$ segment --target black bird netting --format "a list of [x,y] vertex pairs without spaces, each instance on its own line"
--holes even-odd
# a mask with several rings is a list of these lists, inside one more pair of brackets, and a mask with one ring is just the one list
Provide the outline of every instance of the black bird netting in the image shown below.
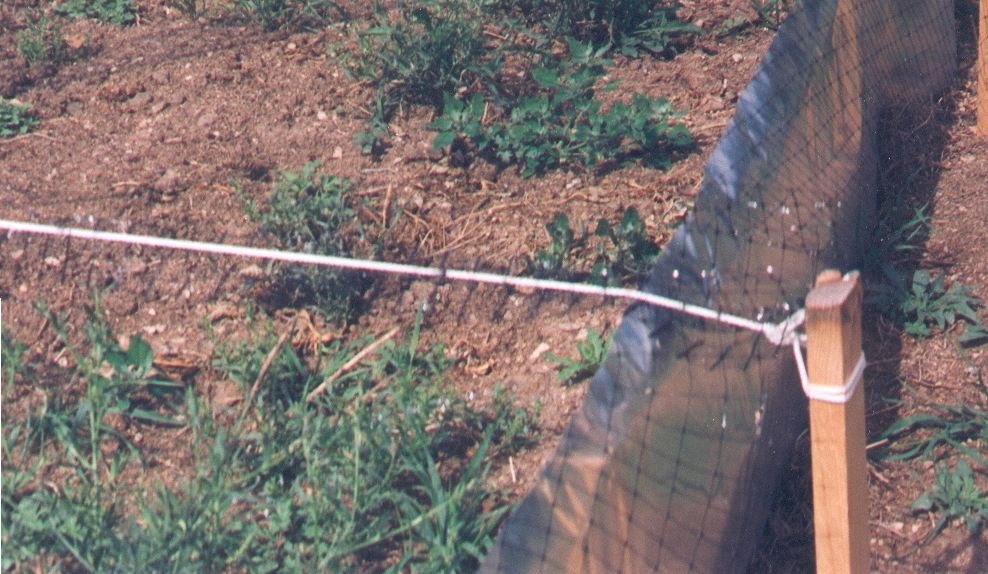
[[[585,400],[539,480],[507,522],[480,572],[744,572],[766,519],[775,482],[806,422],[806,401],[799,386],[792,354],[751,333],[638,303],[629,310],[616,333],[609,356],[592,381]],[[779,321],[799,309],[817,273],[828,266],[848,271],[861,261],[875,212],[878,156],[876,137],[879,113],[892,106],[926,98],[947,87],[955,66],[954,4],[948,0],[808,0],[792,10],[739,101],[736,113],[709,162],[695,208],[651,272],[646,291],[760,320]]]

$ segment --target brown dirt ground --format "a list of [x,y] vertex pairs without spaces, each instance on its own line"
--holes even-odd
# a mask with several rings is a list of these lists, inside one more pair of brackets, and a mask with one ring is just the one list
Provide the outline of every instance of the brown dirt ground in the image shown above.
[[[673,60],[618,58],[611,77],[622,80],[621,91],[668,97],[678,107],[692,109],[686,120],[698,140],[697,149],[665,172],[634,166],[602,174],[560,170],[532,180],[476,162],[465,169],[430,151],[431,133],[422,127],[430,112],[418,109],[396,120],[389,150],[380,158],[362,154],[351,138],[363,125],[368,87],[348,78],[327,51],[341,36],[335,27],[318,33],[270,34],[217,12],[193,21],[155,1],[139,1],[139,25],[121,28],[85,21],[73,21],[62,33],[89,38],[83,54],[60,66],[28,66],[16,51],[16,32],[25,25],[20,9],[36,2],[15,0],[0,6],[0,95],[31,102],[41,123],[33,134],[0,141],[0,217],[246,245],[266,246],[244,216],[241,196],[264,198],[276,174],[321,159],[324,171],[349,178],[370,206],[360,218],[373,224],[402,206],[408,212],[386,257],[423,264],[518,272],[524,256],[546,246],[545,224],[559,209],[588,226],[636,206],[651,232],[664,239],[689,206],[707,157],[730,116],[737,98],[773,36],[757,26],[730,37],[705,36]],[[61,361],[54,334],[29,305],[40,297],[78,322],[91,285],[115,285],[104,301],[114,331],[124,337],[140,331],[151,343],[158,357],[220,405],[238,402],[237,389],[210,368],[211,340],[203,326],[207,321],[221,339],[245,332],[241,305],[252,296],[241,274],[253,261],[20,237],[0,242],[0,287],[6,328],[31,346],[34,361]],[[541,399],[543,440],[513,461],[517,482],[507,466],[495,469],[495,480],[521,496],[533,482],[573,410],[579,406],[586,385],[561,387],[540,350],[574,356],[574,344],[590,326],[606,333],[619,321],[624,304],[587,297],[533,296],[500,288],[382,279],[366,313],[346,329],[315,320],[312,328],[319,336],[352,338],[412,324],[418,303],[428,296],[426,341],[442,341],[457,359],[451,376],[462,393],[483,397],[501,380],[523,401]],[[964,68],[934,123],[947,140],[941,155],[924,159],[937,167],[933,214],[938,233],[929,241],[923,264],[946,271],[951,279],[981,288],[988,283],[988,259],[978,238],[988,237],[988,142],[973,135],[975,85],[968,42]],[[918,463],[874,464],[871,479],[872,563],[879,572],[988,572],[988,535],[972,538],[957,524],[927,546],[917,545],[931,528],[928,517],[909,513],[908,505],[923,489],[912,473],[931,483],[933,470]],[[896,377],[915,382],[930,402],[973,401],[975,375],[943,337],[917,342],[872,318],[868,332],[869,357],[876,357],[866,377],[873,412],[881,411]],[[771,525],[777,548],[763,548],[753,571],[796,572],[813,569],[805,525],[807,502],[777,510]],[[682,17],[712,31],[734,16],[753,18],[748,0],[683,0]],[[143,438],[166,484],[182,470],[184,456],[177,430]],[[16,416],[39,392],[16,380],[5,392],[4,416]],[[782,488],[805,493],[805,452]],[[271,309],[276,325],[285,330],[296,310]],[[982,373],[988,372],[988,354],[983,347],[969,354]]]

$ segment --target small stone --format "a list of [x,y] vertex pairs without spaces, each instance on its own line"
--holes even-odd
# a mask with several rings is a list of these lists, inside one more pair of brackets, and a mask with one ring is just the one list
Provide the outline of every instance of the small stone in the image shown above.
[[147,107],[152,101],[152,95],[146,92],[140,92],[133,97],[124,104],[124,109],[129,112],[137,112]]
[[10,256],[11,260],[16,261],[20,260],[23,256],[25,252],[22,248],[11,253]]
[[529,356],[529,361],[533,362],[540,358],[542,354],[549,350],[550,346],[545,342],[541,342],[536,348]]
[[740,53],[736,53],[731,56],[731,59],[736,63],[740,63],[744,60],[744,56]]
[[174,190],[177,186],[179,182],[179,174],[175,169],[169,168],[165,172],[153,185],[154,189],[164,194]]
[[286,46],[286,52],[289,53],[296,51],[297,47],[297,45],[293,42],[289,42]]
[[165,101],[171,105],[176,106],[180,105],[185,102],[185,96],[181,94],[177,93],[172,93],[165,97]]
[[28,291],[28,287],[27,284],[22,284],[18,287],[18,291],[21,293],[25,293]]
[[53,256],[49,256],[44,259],[44,263],[48,266],[52,268],[58,268],[62,266],[62,261],[57,257]]
[[339,146],[335,146],[332,155],[333,159],[342,159],[343,155],[343,152],[341,147]]
[[237,274],[242,278],[254,280],[261,280],[267,278],[267,273],[254,263],[242,269]]
[[210,112],[206,112],[201,115],[196,122],[199,127],[207,127],[214,123],[218,118],[217,114]]
[[148,335],[154,335],[160,333],[164,331],[166,327],[162,324],[154,324],[156,325],[151,325],[143,327],[142,330]]
[[320,109],[317,113],[317,119],[320,121],[324,121],[328,119],[328,116],[325,111],[321,110]]

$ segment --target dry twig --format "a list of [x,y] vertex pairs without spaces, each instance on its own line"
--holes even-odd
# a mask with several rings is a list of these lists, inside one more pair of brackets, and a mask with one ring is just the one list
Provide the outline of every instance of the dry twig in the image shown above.
[[316,397],[324,392],[329,385],[345,373],[350,370],[384,343],[390,339],[400,330],[396,327],[361,351],[355,356],[331,375],[306,397],[306,403],[311,402]]

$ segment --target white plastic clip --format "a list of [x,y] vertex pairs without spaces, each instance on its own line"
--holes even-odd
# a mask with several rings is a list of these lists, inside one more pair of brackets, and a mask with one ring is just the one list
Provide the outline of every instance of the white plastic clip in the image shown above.
[[821,401],[836,404],[846,404],[853,395],[863,377],[863,373],[866,366],[866,358],[864,352],[862,351],[858,362],[853,371],[843,386],[839,387],[817,385],[810,382],[802,354],[800,343],[798,339],[794,339],[792,343],[795,357],[803,390],[808,399]]

